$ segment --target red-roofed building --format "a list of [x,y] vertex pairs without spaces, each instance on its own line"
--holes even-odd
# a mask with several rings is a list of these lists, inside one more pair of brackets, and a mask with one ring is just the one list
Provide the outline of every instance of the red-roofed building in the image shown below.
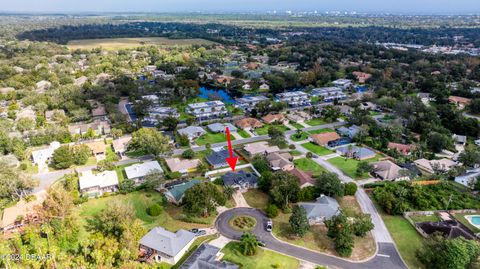
[[388,148],[394,150],[398,151],[400,154],[405,155],[409,155],[410,153],[413,149],[413,145],[402,144],[398,143],[389,142],[388,144]]
[[312,173],[302,171],[296,168],[294,169],[289,171],[290,173],[296,177],[297,177],[299,184],[300,188],[303,188],[316,185],[315,184],[315,179],[314,181],[313,177]]
[[361,72],[355,71],[356,72],[351,73],[355,76],[359,83],[363,84],[369,79],[373,76],[372,75],[368,73]]
[[456,105],[458,109],[463,109],[471,103],[471,99],[457,96],[449,96],[449,102]]

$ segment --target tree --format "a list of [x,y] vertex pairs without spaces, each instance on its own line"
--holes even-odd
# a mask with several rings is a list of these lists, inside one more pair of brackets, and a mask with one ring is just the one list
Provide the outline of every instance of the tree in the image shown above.
[[148,190],[156,190],[162,184],[163,180],[163,174],[158,171],[152,171],[144,177],[142,185]]
[[325,221],[325,224],[328,230],[327,234],[329,237],[334,239],[335,248],[338,254],[343,257],[347,257],[351,255],[354,244],[353,231],[351,226],[346,215],[341,213],[335,216],[330,219]]
[[201,216],[206,217],[215,211],[217,205],[224,205],[226,201],[225,195],[213,184],[209,182],[205,182],[196,185],[186,191],[183,198],[183,203],[184,205],[183,210],[188,214],[196,216]]
[[176,139],[176,141],[180,146],[185,147],[190,145],[190,141],[187,135],[183,135],[178,133],[176,135],[175,141]]
[[298,195],[300,191],[300,188],[297,181],[296,177],[291,174],[287,172],[282,171],[278,171],[272,174],[272,180],[270,192],[272,199],[276,205],[282,208],[287,208],[290,202],[296,202],[298,199]]
[[73,157],[74,164],[79,165],[85,165],[87,162],[90,156],[92,156],[92,152],[90,148],[84,144],[80,144],[80,145],[73,146],[70,150],[71,150]]
[[458,237],[454,239],[445,239],[442,234],[436,233],[427,238],[423,248],[418,249],[417,256],[420,260],[427,268],[450,269],[459,269],[470,268],[472,264],[478,259],[480,252],[480,246],[473,240],[468,240],[462,237]]
[[111,130],[111,134],[114,139],[116,139],[122,136],[123,135],[123,131],[121,129],[113,128]]
[[182,154],[182,156],[181,154],[182,158],[187,159],[193,159],[195,156],[195,152],[191,149],[186,149]]
[[333,106],[329,105],[325,107],[324,107],[321,113],[324,118],[332,122],[337,120],[341,115],[340,110]]
[[147,153],[152,154],[158,157],[163,154],[170,152],[172,148],[167,137],[163,136],[160,132],[152,128],[142,128],[132,134],[132,139],[129,145],[129,149],[130,148],[143,151]]
[[480,164],[480,151],[477,150],[473,148],[467,148],[466,150],[459,154],[459,161],[462,163],[466,166],[473,167],[477,164]]
[[480,114],[480,98],[476,98],[472,100],[469,106],[469,111],[474,114]]
[[250,232],[244,232],[240,239],[240,244],[242,249],[243,255],[248,256],[252,256],[256,254],[258,246],[258,242],[255,236]]
[[366,236],[366,234],[374,228],[374,224],[372,222],[370,214],[365,214],[361,213],[355,217],[355,220],[353,226],[354,234],[357,236],[362,237]]
[[71,151],[69,146],[65,145],[64,145],[55,150],[52,157],[52,164],[55,168],[60,169],[65,169],[70,167],[74,162],[74,158]]
[[322,172],[316,179],[316,183],[315,183],[318,193],[323,194],[330,196],[338,196],[342,197],[344,194],[344,186],[338,177],[338,175],[334,173],[328,172]]
[[150,206],[147,211],[148,211],[147,213],[151,216],[159,216],[161,213],[162,209],[160,205],[156,204],[155,204],[151,206]]
[[263,173],[271,170],[269,165],[267,161],[264,156],[258,155],[257,155],[252,159],[251,163],[260,174],[264,174]]
[[278,146],[282,148],[286,147],[286,143],[284,135],[282,131],[278,128],[274,126],[272,126],[268,128],[268,135],[269,135],[271,139],[271,143]]
[[8,164],[4,162],[0,162],[0,208],[4,208],[8,204],[14,201],[18,201],[22,198],[26,197],[34,187],[38,185],[38,182],[34,181],[28,174],[21,171],[17,168],[13,167]]
[[350,182],[345,184],[345,195],[347,195],[351,196],[355,195],[356,192],[358,187],[357,186],[354,182]]
[[171,131],[175,131],[179,122],[177,118],[171,116],[167,116],[169,117],[164,118],[161,124],[166,130]]
[[292,214],[289,219],[290,226],[292,230],[297,236],[302,237],[303,237],[310,227],[308,222],[306,210],[302,207],[297,205],[293,207]]
[[427,144],[430,149],[431,150],[435,153],[439,153],[440,152],[448,146],[452,144],[449,138],[445,135],[437,132],[432,132],[427,141]]
[[225,186],[224,189],[224,194],[227,199],[231,199],[232,198],[234,193],[235,193],[235,189],[233,187],[229,186]]
[[124,194],[132,192],[135,188],[135,183],[134,181],[129,179],[126,179],[119,183],[119,189],[120,193]]
[[17,125],[16,127],[18,131],[22,132],[26,131],[31,130],[35,127],[35,121],[31,119],[27,118],[20,118],[17,123]]
[[98,162],[96,170],[101,172],[104,171],[110,170],[111,171],[115,169],[115,164],[113,162],[106,159]]
[[41,218],[48,221],[57,219],[62,220],[71,217],[75,206],[73,201],[73,197],[60,185],[55,185],[48,189],[46,198],[43,202],[41,206],[38,211]]
[[265,211],[267,216],[268,217],[270,218],[274,218],[278,216],[278,209],[276,205],[274,204],[268,204]]
[[368,163],[369,162],[364,161],[360,161],[357,165],[356,173],[359,177],[360,176],[366,173],[369,173],[373,171],[373,166]]

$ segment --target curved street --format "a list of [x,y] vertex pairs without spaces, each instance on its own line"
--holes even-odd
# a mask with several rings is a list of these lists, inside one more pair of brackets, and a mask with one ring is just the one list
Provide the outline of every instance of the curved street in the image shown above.
[[242,233],[231,228],[228,223],[230,219],[236,215],[247,215],[253,217],[257,220],[257,224],[253,231],[257,238],[265,243],[265,247],[267,248],[298,259],[321,265],[326,265],[333,268],[358,269],[356,268],[377,269],[381,268],[396,269],[402,269],[407,268],[400,257],[393,243],[377,243],[378,247],[378,253],[370,260],[363,262],[352,262],[336,257],[309,250],[305,248],[295,246],[281,241],[277,239],[269,232],[264,229],[264,224],[268,218],[259,210],[252,208],[235,208],[226,211],[220,214],[217,219],[215,225],[219,233],[230,239],[239,240]]

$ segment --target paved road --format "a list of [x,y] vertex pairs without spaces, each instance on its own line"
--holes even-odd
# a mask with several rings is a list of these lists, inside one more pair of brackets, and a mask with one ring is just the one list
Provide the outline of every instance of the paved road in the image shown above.
[[215,224],[218,231],[224,236],[238,241],[242,233],[231,229],[228,223],[231,218],[235,215],[248,215],[254,217],[257,221],[257,225],[253,231],[257,238],[265,243],[266,248],[303,260],[320,265],[326,265],[333,268],[358,269],[402,269],[406,268],[395,247],[392,243],[378,243],[378,254],[369,260],[364,262],[352,262],[336,257],[327,255],[289,244],[278,240],[270,233],[264,230],[264,224],[267,218],[263,213],[258,210],[251,208],[236,208],[224,212],[218,216]]

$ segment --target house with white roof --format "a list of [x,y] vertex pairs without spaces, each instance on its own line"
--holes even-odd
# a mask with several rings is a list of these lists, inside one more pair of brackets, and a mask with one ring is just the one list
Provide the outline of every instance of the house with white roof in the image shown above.
[[286,92],[275,95],[278,101],[288,103],[289,107],[304,107],[309,106],[311,105],[310,100],[308,94],[302,91],[294,91],[290,92]]
[[352,86],[352,81],[348,79],[339,79],[332,82],[332,84],[336,87],[338,87],[345,90],[351,86]]
[[126,172],[127,179],[134,181],[137,185],[142,183],[144,178],[148,175],[154,173],[159,173],[163,174],[163,170],[160,165],[157,161],[150,161],[144,163],[132,165],[125,168],[125,174]]
[[236,107],[243,109],[247,111],[254,109],[257,104],[263,101],[266,101],[270,99],[265,96],[248,96],[250,97],[245,97],[236,99]]
[[95,174],[94,175],[93,170],[89,170],[80,174],[79,179],[79,188],[81,193],[87,195],[91,197],[104,195],[102,194],[106,193],[115,192],[118,190],[118,177],[116,171],[105,171]]
[[146,259],[152,259],[157,262],[163,262],[174,265],[186,254],[194,241],[196,236],[194,233],[181,229],[174,233],[166,230],[162,227],[155,227],[140,239],[140,250]]
[[186,112],[194,116],[195,118],[200,119],[218,118],[219,117],[226,116],[228,113],[224,103],[220,101],[209,101],[211,102],[206,102],[189,104],[186,109]]
[[347,96],[340,87],[324,87],[322,88],[317,88],[312,90],[310,94],[312,96],[316,97],[320,97],[325,102],[332,102],[336,100],[343,100],[347,98]]
[[189,139],[191,141],[195,140],[197,138],[206,134],[207,133],[202,127],[196,126],[188,126],[188,127],[181,129],[177,130],[178,133],[182,135],[186,135]]
[[455,182],[459,183],[469,188],[473,188],[474,184],[480,179],[480,168],[475,169],[466,171],[467,172],[463,174],[455,177]]
[[54,151],[60,147],[60,143],[56,141],[55,141],[51,143],[50,143],[49,147],[43,149],[32,151],[32,157],[31,157],[33,164],[38,166],[40,172],[41,171],[47,169],[53,155]]

